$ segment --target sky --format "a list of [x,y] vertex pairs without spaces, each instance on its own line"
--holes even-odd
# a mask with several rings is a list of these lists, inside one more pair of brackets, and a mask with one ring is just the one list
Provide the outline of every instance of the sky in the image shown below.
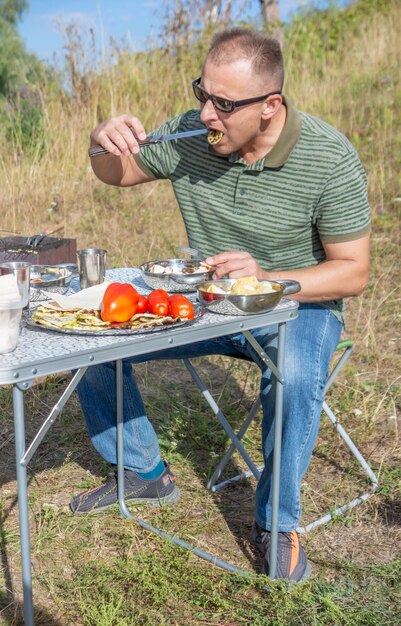
[[[73,23],[80,25],[85,33],[91,28],[95,29],[96,39],[108,43],[110,36],[118,41],[124,39],[128,41],[133,50],[145,49],[150,39],[154,39],[161,27],[165,10],[165,3],[161,0],[29,0],[29,8],[24,14],[18,29],[28,51],[34,53],[41,59],[51,62],[62,57],[63,37],[57,24],[67,25]],[[281,15],[283,20],[287,19],[290,12],[295,11],[299,4],[299,0],[280,0]],[[251,9],[246,15],[259,14],[259,0],[254,0],[249,2]]]

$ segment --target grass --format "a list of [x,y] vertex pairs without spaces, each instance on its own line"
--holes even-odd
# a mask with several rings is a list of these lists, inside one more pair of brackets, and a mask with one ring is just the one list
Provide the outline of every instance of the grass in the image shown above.
[[[225,444],[220,431],[214,431],[212,417],[193,389],[181,365],[172,363],[169,375],[172,387],[160,363],[140,366],[139,377],[161,437],[162,448],[177,473],[183,496],[177,506],[160,509],[137,508],[133,513],[151,523],[256,574],[251,579],[226,574],[119,517],[117,510],[101,515],[74,519],[66,507],[72,493],[96,485],[107,470],[89,444],[76,399],[72,399],[32,463],[29,490],[34,580],[38,624],[110,625],[203,624],[229,625],[256,624],[398,624],[397,603],[401,600],[399,546],[400,505],[399,490],[401,475],[391,433],[382,432],[381,420],[366,430],[363,419],[356,424],[350,407],[361,406],[356,399],[359,394],[352,371],[347,372],[346,386],[353,392],[345,395],[343,385],[334,386],[331,403],[367,455],[380,475],[380,491],[369,502],[307,536],[304,540],[316,577],[289,595],[281,583],[271,583],[259,574],[261,562],[252,552],[247,540],[253,515],[254,481],[245,482],[216,496],[206,491],[205,482],[212,466]],[[304,518],[308,519],[365,488],[365,480],[354,461],[339,448],[337,439],[325,421],[304,489]],[[1,491],[2,535],[1,539],[5,588],[9,590],[0,601],[4,609],[4,624],[21,624],[17,590],[19,563],[14,470],[10,461],[13,446],[10,440],[2,458],[3,487]],[[205,360],[199,366],[211,376],[213,392],[235,422],[252,397],[257,371],[248,365],[231,368],[229,386],[224,372],[229,359]],[[50,406],[67,381],[53,376],[27,393],[28,414],[34,416],[27,424],[28,437],[42,420],[38,414]],[[247,440],[252,449],[258,450],[258,430],[256,425]],[[12,433],[11,418],[3,420],[3,436]],[[160,375],[159,392],[148,383]],[[2,389],[2,400],[7,403],[7,390]],[[6,609],[12,597],[15,603]]]
[[[399,174],[401,166],[400,77],[401,46],[398,30],[401,7],[399,1],[369,0],[340,14],[335,12],[295,24],[286,39],[287,90],[299,107],[330,121],[348,135],[356,145],[368,173],[373,222],[370,284],[362,297],[348,301],[346,336],[355,339],[355,351],[329,394],[329,404],[377,473],[381,487],[369,501],[302,538],[314,571],[314,579],[290,593],[279,582],[272,583],[259,574],[262,564],[247,542],[253,518],[255,482],[251,479],[213,496],[204,487],[227,442],[181,363],[140,365],[137,370],[144,398],[159,435],[163,454],[171,463],[183,496],[175,507],[137,510],[133,513],[255,574],[249,578],[227,574],[119,517],[116,510],[101,516],[73,518],[66,507],[73,494],[97,484],[109,471],[90,445],[76,398],[71,399],[29,466],[29,492],[36,623],[41,626],[196,626],[398,625],[401,599],[401,488],[399,428],[401,371],[399,285],[401,196]],[[76,237],[79,246],[101,245],[109,250],[110,266],[129,266],[174,252],[175,245],[186,242],[184,228],[168,183],[162,182],[132,190],[111,189],[95,179],[88,168],[86,145],[91,127],[114,111],[135,110],[149,128],[176,112],[194,105],[186,87],[199,72],[199,58],[208,41],[173,58],[159,51],[138,55],[115,49],[114,65],[91,70],[72,30],[70,34],[69,94],[61,93],[53,82],[41,85],[45,127],[39,146],[23,144],[20,131],[0,153],[0,201],[2,208],[2,228],[30,234],[57,222],[64,222],[66,236]],[[0,626],[21,625],[21,589],[11,396],[9,388],[0,390]],[[327,422],[323,420],[316,450],[303,487],[303,523],[366,490],[367,479]],[[238,426],[258,390],[257,368],[223,358],[203,359],[198,367],[233,424]],[[69,379],[54,375],[26,391],[27,439],[31,438]],[[246,444],[257,458],[260,454],[260,430],[257,422],[248,433]],[[228,472],[242,468],[235,456]],[[72,54],[80,61],[72,75]]]

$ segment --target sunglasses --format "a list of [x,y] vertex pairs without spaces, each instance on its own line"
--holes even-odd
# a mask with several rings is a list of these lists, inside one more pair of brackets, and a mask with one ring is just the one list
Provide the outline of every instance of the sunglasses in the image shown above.
[[193,92],[198,101],[205,103],[210,99],[215,109],[226,113],[234,111],[236,108],[250,104],[262,101],[272,95],[281,95],[281,91],[271,92],[265,95],[257,97],[236,101],[230,100],[225,98],[212,95],[207,92],[199,86],[201,79],[200,77],[192,82]]

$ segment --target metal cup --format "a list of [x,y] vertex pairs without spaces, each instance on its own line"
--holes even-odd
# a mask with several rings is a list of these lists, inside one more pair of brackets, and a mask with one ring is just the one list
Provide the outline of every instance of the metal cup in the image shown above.
[[8,262],[0,264],[0,275],[13,274],[17,280],[18,288],[21,298],[23,309],[29,306],[30,277],[30,264],[25,262]]
[[95,285],[100,284],[104,281],[105,275],[106,257],[107,251],[103,249],[82,249],[77,251],[77,257],[80,285],[81,290]]

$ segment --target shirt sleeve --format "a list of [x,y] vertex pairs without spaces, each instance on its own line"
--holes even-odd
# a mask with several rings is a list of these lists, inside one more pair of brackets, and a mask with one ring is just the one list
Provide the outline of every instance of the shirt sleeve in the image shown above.
[[363,237],[369,233],[371,225],[370,209],[367,190],[367,177],[359,158],[354,149],[349,149],[337,164],[326,183],[315,210],[314,220],[322,242],[327,243],[337,243],[355,240]]
[[[170,179],[174,172],[181,157],[177,145],[178,141],[164,141],[160,143],[142,147],[139,154],[135,156],[135,161],[140,168],[155,179]],[[195,110],[191,110],[167,121],[152,132],[152,134],[168,134],[186,131],[204,127],[199,120],[199,112]]]

